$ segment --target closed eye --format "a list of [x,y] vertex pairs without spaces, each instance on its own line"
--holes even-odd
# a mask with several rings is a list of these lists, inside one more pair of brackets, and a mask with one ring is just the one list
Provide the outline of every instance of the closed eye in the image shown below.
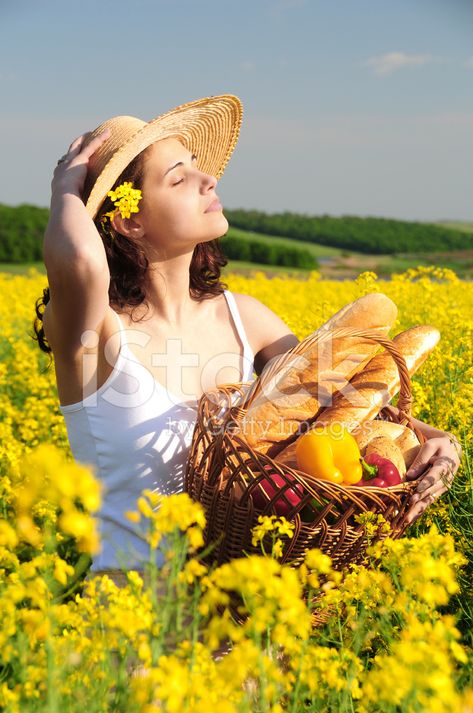
[[[183,161],[180,161],[175,164],[169,168],[167,170],[164,175],[164,177],[169,173],[175,169],[181,166],[185,166]],[[195,162],[197,159],[197,155],[193,154],[192,153],[191,159],[191,163]],[[185,179],[181,178],[180,180],[174,183],[171,184],[173,185],[177,185],[183,181]]]

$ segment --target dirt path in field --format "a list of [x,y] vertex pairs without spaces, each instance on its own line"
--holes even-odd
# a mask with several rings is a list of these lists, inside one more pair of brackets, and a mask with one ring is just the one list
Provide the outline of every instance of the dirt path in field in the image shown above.
[[[338,280],[353,279],[363,272],[368,271],[373,271],[382,279],[389,279],[391,274],[403,272],[412,267],[432,265],[452,268],[461,279],[469,280],[473,279],[473,249],[448,253],[381,255],[348,254],[332,257],[319,257],[320,266],[317,271],[321,273],[322,279]],[[281,274],[281,270],[272,270],[270,266],[260,266],[253,268],[247,266],[240,268],[235,268],[231,270],[248,276],[255,270],[263,271],[268,277],[276,277]],[[308,271],[293,271],[289,268],[284,272],[297,279],[306,280],[308,276]]]

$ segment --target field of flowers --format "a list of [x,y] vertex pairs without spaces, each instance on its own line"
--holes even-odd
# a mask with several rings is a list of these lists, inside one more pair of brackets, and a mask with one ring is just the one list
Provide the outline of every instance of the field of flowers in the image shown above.
[[[32,338],[34,303],[46,285],[46,278],[33,270],[26,276],[0,274],[0,618],[0,709],[9,713],[99,711],[207,713],[328,711],[334,713],[445,713],[473,711],[473,505],[472,472],[473,446],[473,284],[460,281],[450,269],[418,268],[381,283],[373,273],[363,273],[355,281],[329,282],[312,272],[309,281],[230,275],[228,289],[253,295],[273,309],[301,339],[348,302],[371,291],[383,291],[399,306],[399,319],[391,335],[416,324],[430,324],[441,330],[441,343],[413,380],[414,416],[457,435],[463,447],[463,462],[450,491],[434,504],[400,540],[386,539],[369,549],[367,567],[355,566],[342,573],[332,570],[330,560],[318,550],[308,551],[305,564],[298,570],[280,564],[275,556],[250,556],[209,571],[195,555],[201,545],[204,519],[201,509],[184,494],[163,499],[147,491],[130,509],[129,518],[148,523],[150,541],[157,546],[161,533],[167,533],[167,562],[159,573],[151,567],[143,580],[136,572],[119,588],[108,577],[83,580],[92,555],[99,548],[93,515],[100,505],[100,490],[90,470],[73,463],[55,389],[54,368]],[[323,588],[321,607],[326,609],[326,623],[313,630],[309,602]],[[278,538],[292,525],[275,519],[262,522],[255,539],[271,529],[276,553]],[[230,617],[229,606],[234,594],[241,598],[246,619],[239,625]]]

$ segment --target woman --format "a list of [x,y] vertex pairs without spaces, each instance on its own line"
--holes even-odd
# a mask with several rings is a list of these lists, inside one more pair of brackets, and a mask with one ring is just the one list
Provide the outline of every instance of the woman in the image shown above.
[[[125,516],[145,487],[167,494],[182,491],[185,462],[195,421],[197,402],[203,392],[218,384],[251,380],[269,360],[297,345],[297,338],[277,315],[253,297],[228,292],[220,281],[220,268],[226,264],[217,240],[229,229],[215,188],[237,141],[242,113],[240,101],[230,94],[185,104],[147,123],[131,117],[116,117],[76,139],[58,163],[53,176],[50,219],[45,233],[43,254],[50,285],[44,296],[43,329],[37,330],[40,347],[54,352],[58,393],[74,458],[92,464],[105,489],[100,517],[102,551],[92,564],[94,572],[142,567],[149,554],[144,543]],[[421,493],[409,514],[412,521],[449,485],[440,478],[448,463],[451,479],[460,461],[451,436],[420,423],[429,440],[422,449],[411,473],[416,478],[432,463],[429,475],[418,482]]]

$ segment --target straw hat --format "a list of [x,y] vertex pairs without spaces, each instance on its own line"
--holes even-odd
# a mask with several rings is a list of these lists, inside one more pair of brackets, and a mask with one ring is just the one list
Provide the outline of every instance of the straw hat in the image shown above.
[[220,178],[237,142],[242,119],[242,103],[235,95],[221,95],[200,99],[177,107],[147,122],[137,118],[128,116],[116,116],[104,122],[88,135],[84,143],[84,147],[106,128],[110,129],[111,135],[97,150],[90,159],[83,195],[83,199],[90,215],[94,219],[107,194],[128,164],[142,151],[157,140],[173,137],[181,141],[187,148],[197,155],[197,164],[200,170]]

